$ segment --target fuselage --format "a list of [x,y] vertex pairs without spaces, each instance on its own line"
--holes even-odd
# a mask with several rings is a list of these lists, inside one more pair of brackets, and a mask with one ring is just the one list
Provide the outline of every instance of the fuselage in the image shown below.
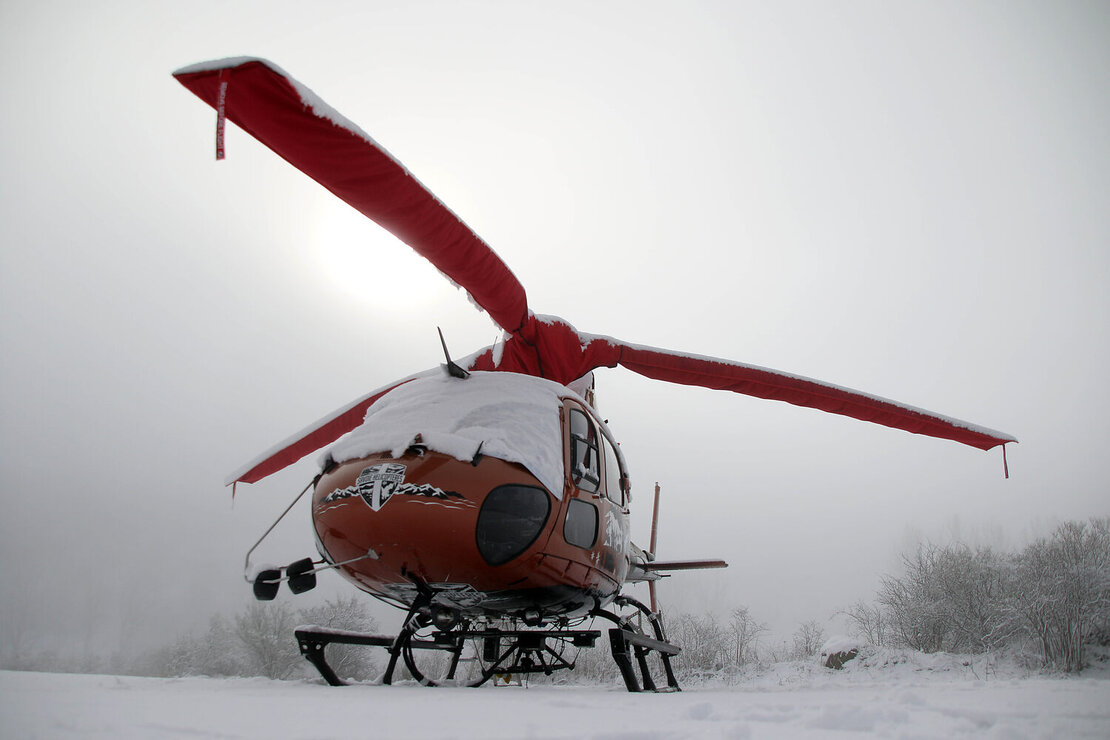
[[337,463],[317,481],[313,499],[313,521],[320,553],[359,588],[398,605],[411,605],[423,589],[434,601],[463,615],[550,617],[583,614],[615,598],[629,570],[628,481],[620,452],[607,428],[584,399],[569,389],[535,377],[505,373],[476,373],[467,379],[439,377],[414,380],[383,398],[362,427],[330,452]]

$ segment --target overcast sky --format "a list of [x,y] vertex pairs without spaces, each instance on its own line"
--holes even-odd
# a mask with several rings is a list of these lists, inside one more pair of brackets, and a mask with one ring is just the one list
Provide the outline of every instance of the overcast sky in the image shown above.
[[[599,405],[630,460],[635,540],[646,541],[653,481],[663,484],[660,557],[725,557],[731,569],[671,578],[661,597],[725,610],[743,604],[782,635],[866,596],[917,540],[953,537],[1015,548],[1060,520],[1110,515],[1105,457],[1110,446],[1110,53],[1110,4],[1095,2],[826,3],[152,2],[69,3],[19,0],[0,4],[0,496],[0,618],[5,638],[111,651],[131,640],[150,643],[247,603],[241,568],[246,549],[315,473],[314,459],[239,493],[233,505],[223,478],[260,451],[369,389],[441,362],[436,325],[458,356],[492,343],[499,331],[428,265],[237,129],[228,127],[226,162],[214,162],[214,113],[170,77],[173,69],[207,59],[249,54],[273,60],[377,139],[499,252],[527,288],[532,309],[562,316],[584,331],[786,370],[899,400],[1016,435],[1005,481],[1000,455],[772,402],[649,381],[622,370],[598,371]],[[259,555],[280,564],[314,553],[307,507],[298,508]]]

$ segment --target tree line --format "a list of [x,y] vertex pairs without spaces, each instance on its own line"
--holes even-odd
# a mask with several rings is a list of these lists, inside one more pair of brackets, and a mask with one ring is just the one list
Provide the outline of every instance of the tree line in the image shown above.
[[[900,573],[886,575],[872,601],[863,600],[837,613],[847,618],[854,638],[862,645],[959,654],[1007,653],[1035,668],[1065,672],[1080,672],[1089,662],[1088,652],[1092,646],[1110,647],[1110,518],[1098,518],[1083,522],[1067,522],[1018,551],[1007,552],[984,546],[924,544],[902,558]],[[673,667],[681,679],[737,674],[742,667],[817,657],[826,640],[825,626],[816,619],[801,623],[788,641],[770,642],[768,626],[754,618],[747,607],[738,607],[723,618],[713,613],[676,612],[665,615],[669,640],[683,648]],[[608,655],[599,661],[596,657],[580,658],[589,674],[604,676]]]
[[[315,671],[300,654],[293,633],[296,627],[303,624],[371,633],[377,627],[363,596],[354,594],[309,607],[295,610],[288,602],[253,602],[229,618],[222,614],[212,614],[204,631],[180,635],[167,645],[135,655],[61,654],[53,650],[33,650],[21,645],[5,645],[0,653],[0,668],[12,670],[115,674],[160,677],[204,676],[219,677],[261,677],[283,679],[314,675]],[[334,645],[329,648],[329,660],[341,675],[358,680],[371,680],[380,673],[373,653],[344,645]]]
[[[901,573],[886,575],[872,601],[862,600],[837,614],[847,617],[854,637],[862,644],[935,653],[979,654],[1005,652],[1035,667],[1051,671],[1078,672],[1089,664],[1088,652],[1093,646],[1110,647],[1110,518],[1097,518],[1082,522],[1067,522],[1016,552],[1007,552],[984,546],[924,544],[902,558]],[[675,666],[681,676],[717,675],[750,664],[764,664],[815,657],[825,641],[825,629],[817,619],[801,623],[789,641],[771,645],[765,641],[768,629],[740,607],[723,620],[712,614],[681,613],[667,616],[669,639],[684,649]]]
[[920,546],[915,553],[903,557],[902,575],[885,577],[873,602],[857,602],[844,612],[860,637],[873,645],[903,647],[924,652],[982,653],[1008,649],[1034,656],[1043,668],[1070,672],[1080,671],[1086,664],[1088,646],[1110,643],[1110,517],[1061,524],[1050,536],[1039,539],[1016,552],[1001,552],[989,547],[972,547],[962,544]]
[[[1077,672],[1087,665],[1091,645],[1110,646],[1110,517],[1062,524],[1053,532],[1013,553],[962,544],[922,545],[902,558],[900,573],[886,575],[872,601],[862,600],[842,611],[859,643],[925,652],[978,653],[1009,651],[1051,671]],[[296,611],[288,602],[253,603],[229,618],[215,614],[202,634],[185,634],[170,644],[134,658],[87,656],[67,659],[52,653],[31,653],[6,647],[0,654],[0,669],[126,673],[155,676],[262,676],[281,680],[315,674],[299,653],[292,632],[297,625],[304,624],[365,632],[376,631],[364,597],[356,594]],[[814,658],[826,640],[824,625],[816,619],[801,623],[788,641],[769,643],[769,628],[742,605],[724,615],[676,611],[665,614],[668,640],[683,648],[673,665],[680,680],[733,673],[745,666]],[[340,676],[371,681],[381,673],[381,651],[335,644],[328,648],[329,661]],[[595,649],[578,652],[575,671],[557,674],[554,681],[607,683],[620,680],[604,640]]]

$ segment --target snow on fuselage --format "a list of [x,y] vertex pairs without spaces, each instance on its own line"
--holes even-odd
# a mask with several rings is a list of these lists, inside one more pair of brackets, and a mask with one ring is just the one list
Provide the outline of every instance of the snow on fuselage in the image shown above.
[[506,373],[474,373],[466,379],[439,376],[416,379],[388,393],[370,409],[363,425],[328,450],[336,464],[316,484],[313,501],[313,520],[320,552],[360,588],[385,599],[410,605],[424,586],[435,594],[434,601],[466,614],[519,615],[536,608],[546,616],[583,613],[610,600],[619,590],[629,566],[627,486],[621,486],[622,461],[610,434],[581,397],[564,386],[529,376]]

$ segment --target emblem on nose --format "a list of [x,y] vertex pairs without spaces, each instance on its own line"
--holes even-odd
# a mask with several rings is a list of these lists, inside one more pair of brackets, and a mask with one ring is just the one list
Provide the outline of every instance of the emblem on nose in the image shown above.
[[379,511],[394,494],[403,482],[406,470],[406,465],[397,463],[382,463],[365,468],[356,479],[356,488],[358,493],[369,507],[375,511]]

